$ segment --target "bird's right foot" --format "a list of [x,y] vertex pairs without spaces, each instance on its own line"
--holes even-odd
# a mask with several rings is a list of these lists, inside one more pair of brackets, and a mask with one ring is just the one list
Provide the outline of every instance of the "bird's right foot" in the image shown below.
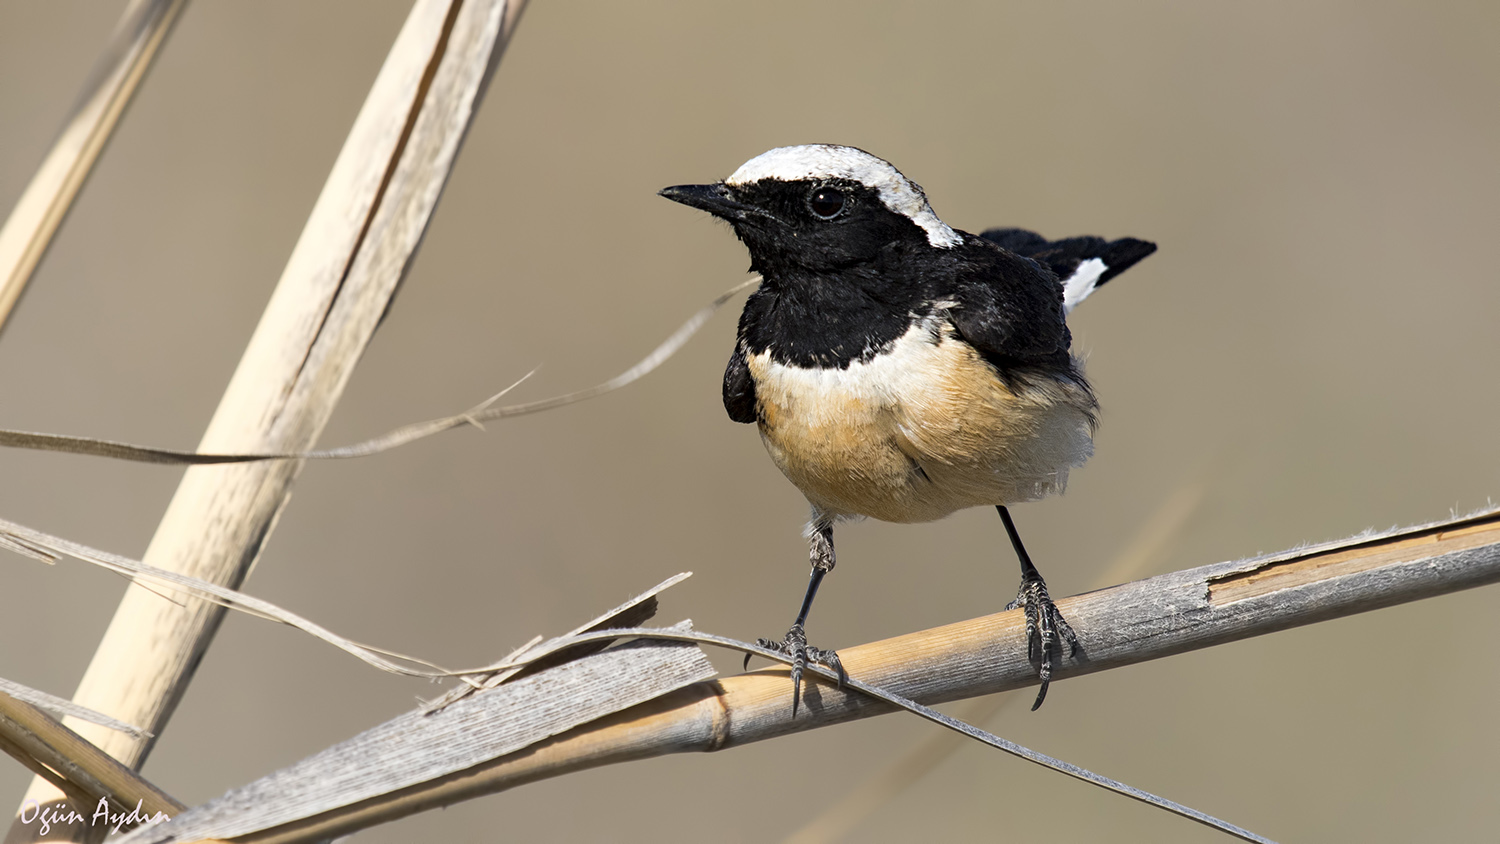
[[1040,681],[1039,691],[1032,707],[1033,712],[1040,707],[1046,696],[1052,675],[1054,653],[1061,658],[1064,644],[1069,656],[1076,658],[1083,653],[1077,636],[1050,597],[1045,582],[1033,569],[1023,579],[1016,599],[1007,605],[1006,610],[1024,608],[1029,658],[1037,670]]
[[[794,689],[792,708],[792,714],[795,718],[800,701],[802,677],[806,667],[810,663],[822,665],[837,673],[840,683],[847,679],[847,675],[836,652],[809,646],[803,626],[795,623],[783,640],[779,641],[762,638],[756,640],[757,646],[782,653],[791,659],[791,677]],[[751,655],[747,654],[743,663],[747,667]]]

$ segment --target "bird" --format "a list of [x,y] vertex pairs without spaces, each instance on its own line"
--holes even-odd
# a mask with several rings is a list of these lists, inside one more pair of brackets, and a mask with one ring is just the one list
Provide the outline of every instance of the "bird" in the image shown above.
[[757,645],[786,654],[792,667],[794,718],[807,664],[818,663],[847,678],[836,651],[810,646],[805,630],[810,608],[824,578],[835,566],[834,525],[863,517],[898,523],[930,522],[970,507],[995,506],[1023,570],[1016,599],[1006,606],[1025,612],[1029,660],[1041,680],[1033,711],[1043,703],[1061,647],[1083,659],[1077,636],[1050,597],[1045,581],[1024,548],[1008,507],[1064,491],[1069,472],[1091,457],[1099,405],[1072,347],[1066,316],[1095,290],[1157,249],[1147,240],[1085,236],[1052,241],[1024,228],[996,228],[977,235],[951,228],[935,214],[922,188],[885,160],[852,146],[809,144],[775,148],[749,160],[720,182],[664,187],[659,195],[725,220],[746,248],[762,283],[746,300],[723,382],[723,404],[732,421],[756,425],[772,461],[808,500],[809,582],[794,624],[781,640],[759,639]]

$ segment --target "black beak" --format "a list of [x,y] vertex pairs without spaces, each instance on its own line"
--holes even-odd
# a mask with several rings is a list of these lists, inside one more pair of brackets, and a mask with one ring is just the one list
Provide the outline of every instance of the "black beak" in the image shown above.
[[717,183],[706,185],[681,185],[668,187],[659,191],[659,195],[679,203],[702,210],[729,221],[745,220],[747,213],[753,211],[751,207],[735,199],[724,184]]

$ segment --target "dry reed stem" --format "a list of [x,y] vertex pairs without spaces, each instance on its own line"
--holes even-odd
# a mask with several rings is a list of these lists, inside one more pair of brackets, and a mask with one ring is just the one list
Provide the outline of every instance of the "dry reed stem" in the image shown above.
[[[404,275],[427,224],[489,76],[518,16],[519,4],[497,0],[418,0],[379,74],[321,194],[260,323],[200,445],[200,451],[304,451],[314,443]],[[194,598],[177,606],[134,584],[128,590],[74,697],[74,701],[160,735],[223,616],[223,608]],[[149,564],[235,587],[248,575],[287,501],[300,460],[188,469],[143,559]],[[138,767],[153,744],[80,723],[77,731],[129,767]],[[26,797],[43,803],[61,796],[49,782],[35,780]],[[34,840],[32,828],[14,824],[6,842]],[[88,830],[75,829],[71,840],[81,840]]]
[[[1500,510],[1448,522],[1247,561],[1217,564],[1159,576],[1058,601],[1088,652],[1088,662],[1068,661],[1056,674],[1060,678],[1109,669],[1271,632],[1500,581]],[[234,841],[261,844],[317,841],[459,801],[588,768],[680,752],[706,752],[893,711],[893,707],[843,688],[821,675],[807,684],[801,716],[791,718],[791,688],[784,668],[777,667],[695,685],[590,724],[494,762]],[[1019,611],[1010,611],[839,651],[851,676],[927,705],[1030,686],[1037,680],[1026,656],[1024,621]]]
[[77,105],[48,154],[0,230],[0,331],[7,321],[77,195],[183,8],[188,0],[133,0],[118,24],[105,51],[85,85]]
[[[185,806],[33,705],[0,692],[0,745],[39,775],[68,791],[76,803],[81,798],[91,808],[102,798],[108,799],[116,808],[134,807],[138,800],[148,813],[162,812],[173,815],[183,810]],[[39,769],[50,769],[51,774]]]

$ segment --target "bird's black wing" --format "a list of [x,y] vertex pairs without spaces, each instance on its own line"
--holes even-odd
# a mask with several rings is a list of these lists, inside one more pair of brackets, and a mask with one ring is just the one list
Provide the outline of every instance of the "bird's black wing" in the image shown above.
[[725,370],[723,386],[723,400],[726,411],[733,421],[741,423],[752,423],[757,421],[757,403],[754,382],[748,368],[743,343],[738,342]]
[[1065,284],[1085,261],[1098,257],[1105,268],[1093,286],[1098,287],[1156,251],[1156,244],[1133,238],[1125,238],[1109,241],[1093,236],[1083,236],[1051,241],[1033,232],[1017,228],[998,228],[984,231],[980,237],[1016,254],[1037,260],[1047,265]]
[[1063,289],[1056,275],[1043,263],[982,241],[971,240],[952,255],[951,288],[944,297],[954,302],[948,316],[960,335],[1004,374],[1022,368],[1071,369],[1070,338],[1063,311]]

